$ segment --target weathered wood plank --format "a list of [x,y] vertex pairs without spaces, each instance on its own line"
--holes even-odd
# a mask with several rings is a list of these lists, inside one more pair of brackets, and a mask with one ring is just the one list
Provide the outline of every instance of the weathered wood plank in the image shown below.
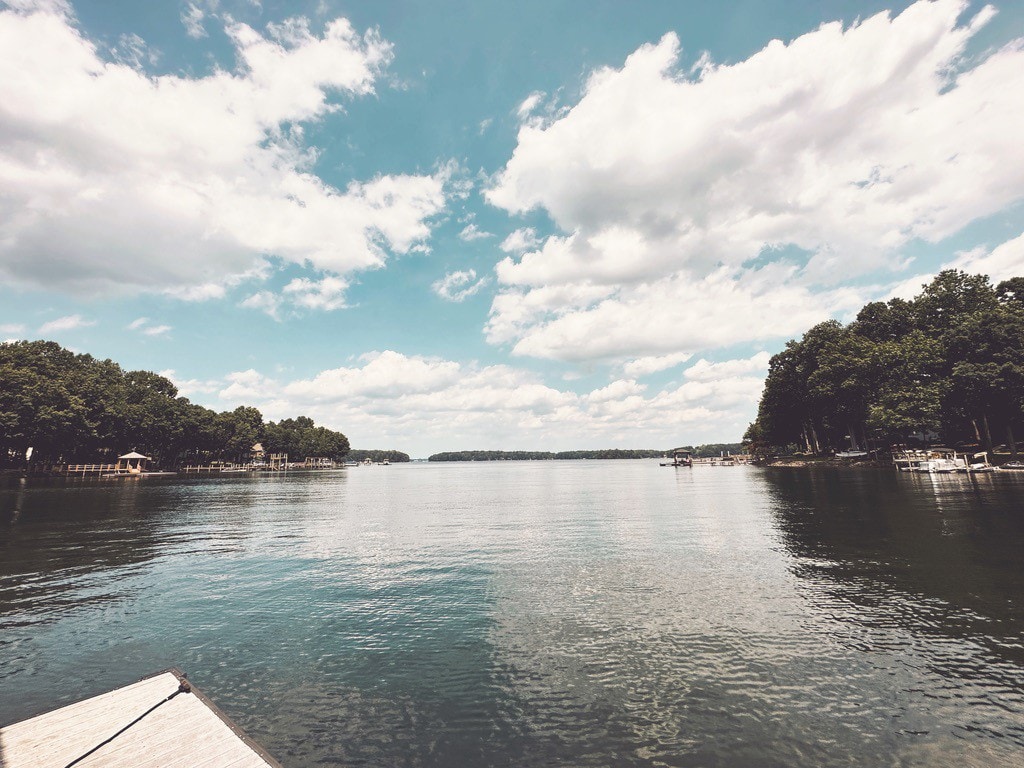
[[[203,695],[194,689],[189,693],[181,693],[160,706],[136,724],[78,764],[82,768],[184,768],[231,765],[240,768],[262,768],[279,765],[250,740]],[[60,768],[99,744],[178,689],[180,677],[173,671],[158,674],[139,682],[0,729],[0,767],[5,768],[38,768],[53,766]]]

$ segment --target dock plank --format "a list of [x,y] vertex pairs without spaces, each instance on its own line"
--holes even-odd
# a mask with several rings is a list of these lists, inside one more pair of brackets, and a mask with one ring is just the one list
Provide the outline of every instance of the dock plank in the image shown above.
[[[249,739],[197,690],[190,693],[182,693],[163,704],[114,740],[77,764],[82,768],[177,768],[233,765],[239,768],[279,768],[278,764]],[[37,768],[66,765],[103,741],[178,689],[179,678],[175,671],[167,671],[135,683],[0,729],[0,768]]]

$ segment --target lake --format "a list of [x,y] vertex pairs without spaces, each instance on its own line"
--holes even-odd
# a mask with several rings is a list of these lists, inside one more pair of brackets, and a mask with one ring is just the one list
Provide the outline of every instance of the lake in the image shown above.
[[663,468],[653,461],[563,461],[392,465],[280,476],[84,481],[6,480],[0,492],[0,726],[176,666],[286,766],[916,766],[1019,766],[1024,749],[1024,475],[924,476],[885,472],[721,467]]

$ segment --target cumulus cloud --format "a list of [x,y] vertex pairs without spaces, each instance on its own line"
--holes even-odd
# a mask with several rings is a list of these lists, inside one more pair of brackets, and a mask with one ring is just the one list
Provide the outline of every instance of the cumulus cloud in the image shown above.
[[744,271],[724,267],[698,280],[684,273],[643,284],[608,287],[581,282],[502,292],[494,299],[486,328],[487,338],[492,343],[514,342],[514,354],[571,361],[628,359],[640,352],[650,356],[689,354],[690,350],[729,345],[745,341],[792,336],[836,313],[853,311],[863,305],[866,295],[856,288],[839,288],[816,293],[794,280],[795,266],[768,265],[760,269]]
[[685,370],[684,377],[688,380],[704,382],[718,381],[724,379],[729,379],[757,374],[763,378],[767,373],[771,356],[768,352],[762,351],[749,358],[732,360],[714,363],[702,358]]
[[26,328],[25,328],[24,324],[18,323],[6,323],[4,324],[0,324],[0,334],[20,334],[24,332]]
[[[970,273],[987,275],[994,285],[1009,278],[1024,275],[1024,233],[991,249],[985,246],[981,246],[957,253],[953,259],[941,265],[938,270],[955,269]],[[915,274],[887,287],[886,299],[897,298],[908,300],[915,298],[937,275],[933,272]]]
[[328,274],[320,279],[296,278],[287,283],[279,293],[269,290],[256,291],[238,304],[242,307],[261,311],[276,320],[281,321],[288,316],[299,316],[304,314],[303,310],[322,311],[332,311],[347,307],[345,294],[350,285],[347,280]]
[[689,353],[673,353],[664,355],[642,357],[627,361],[622,367],[624,374],[631,378],[638,378],[672,368],[685,362],[693,356]]
[[196,396],[210,395],[224,388],[224,382],[215,379],[207,380],[181,378],[173,368],[159,371],[159,375],[171,381],[178,390],[180,396],[192,398]]
[[439,296],[448,301],[459,303],[478,292],[487,282],[486,278],[477,279],[477,274],[474,269],[451,272],[432,284],[432,290]]
[[506,253],[514,253],[518,254],[536,248],[541,242],[534,228],[520,228],[515,230],[507,236],[499,246],[502,251]]
[[218,394],[223,407],[255,403],[268,418],[278,419],[304,412],[320,422],[345,431],[355,445],[393,445],[420,455],[443,450],[490,447],[550,449],[555,450],[584,447],[663,447],[688,442],[718,440],[742,433],[756,405],[762,380],[757,377],[731,374],[727,368],[716,368],[716,376],[651,393],[637,381],[624,378],[584,394],[548,386],[534,373],[505,365],[484,365],[387,351],[368,353],[349,365],[325,370],[312,377],[285,381],[251,370],[230,374]]
[[65,316],[44,323],[38,328],[38,333],[42,335],[54,332],[62,332],[95,325],[95,321],[85,319],[79,313]]
[[1005,242],[990,250],[980,247],[960,254],[951,262],[943,267],[958,269],[968,272],[986,274],[994,284],[1016,276],[1024,276],[1024,233],[1017,237]]
[[443,174],[379,176],[336,190],[311,172],[316,151],[306,147],[302,125],[340,109],[338,99],[372,94],[376,78],[392,57],[391,46],[374,32],[359,34],[345,18],[332,21],[317,35],[304,18],[270,26],[263,32],[233,21],[224,28],[239,60],[236,71],[216,70],[207,76],[149,76],[133,65],[105,59],[95,43],[83,36],[69,15],[24,3],[0,13],[0,204],[0,277],[10,283],[83,293],[164,291],[189,297],[209,297],[241,275],[250,274],[269,256],[336,276],[383,266],[390,253],[404,253],[429,235],[428,219],[444,207]]
[[252,294],[239,303],[239,306],[250,309],[254,309],[265,313],[272,318],[279,321],[282,320],[281,309],[282,311],[283,300],[281,296],[269,290],[263,290]]
[[512,343],[515,353],[574,360],[693,351],[733,341],[783,337],[831,314],[850,297],[832,287],[849,278],[903,263],[897,250],[916,238],[937,243],[976,219],[996,213],[1024,196],[1024,99],[1024,46],[1018,41],[978,58],[965,58],[965,46],[995,12],[988,6],[961,23],[965,1],[916,2],[895,18],[885,12],[847,26],[831,22],[788,43],[774,41],[745,61],[721,66],[707,59],[691,74],[679,71],[679,41],[673,33],[632,53],[623,66],[593,72],[578,103],[546,120],[528,120],[520,129],[516,149],[485,197],[511,214],[543,209],[562,231],[521,256],[505,258],[496,269],[502,289],[494,299],[487,331],[492,343]]
[[316,281],[305,278],[295,278],[284,287],[283,292],[297,306],[309,309],[328,311],[339,309],[346,306],[344,294],[348,287],[348,283],[342,278],[328,276]]

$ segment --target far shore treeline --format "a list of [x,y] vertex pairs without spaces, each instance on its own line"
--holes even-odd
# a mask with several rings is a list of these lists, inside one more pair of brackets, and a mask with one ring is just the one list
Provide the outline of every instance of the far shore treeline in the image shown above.
[[[577,450],[557,452],[529,451],[494,451],[476,450],[444,452],[431,455],[427,460],[433,462],[474,461],[543,460],[616,459],[646,459],[663,457],[673,449],[603,449],[599,450]],[[723,453],[739,454],[743,447],[740,443],[702,445],[697,447],[687,446],[681,450],[689,450],[697,458],[719,456]]]
[[292,461],[310,457],[344,458],[351,451],[346,435],[317,425],[306,416],[267,423],[258,409],[246,406],[219,413],[180,397],[172,381],[149,371],[125,371],[116,363],[72,352],[50,341],[17,341],[0,344],[0,466],[22,466],[27,448],[33,447],[32,462],[36,466],[64,462],[100,462],[131,450],[139,450],[166,467],[217,460],[248,461],[255,443],[261,443],[267,453],[287,453]]
[[816,325],[772,358],[757,416],[745,435],[745,441],[757,454],[797,449],[819,454],[848,449],[872,449],[924,442],[980,447],[989,451],[1002,442],[1015,457],[1024,419],[1024,278],[1018,276],[993,286],[987,277],[949,269],[938,274],[913,300],[894,299],[866,304],[848,326],[832,320]]

